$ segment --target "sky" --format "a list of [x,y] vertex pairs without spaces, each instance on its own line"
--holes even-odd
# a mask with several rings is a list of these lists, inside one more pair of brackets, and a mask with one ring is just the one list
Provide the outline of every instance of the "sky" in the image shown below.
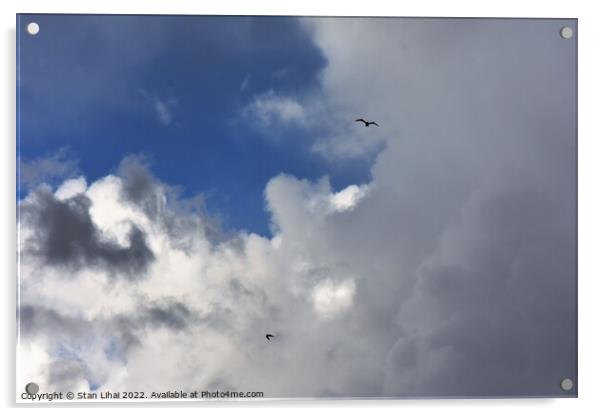
[[[577,391],[576,308],[576,26],[575,20],[239,17],[20,15],[18,25],[19,334],[17,388],[35,379],[43,390],[210,390],[263,391],[266,397],[575,396]],[[575,37],[564,40],[558,33],[564,25],[574,27]],[[24,31],[30,20],[41,25],[35,37]],[[576,382],[571,392],[559,389],[564,377]],[[379,128],[353,122],[359,117],[378,121]]]
[[[142,154],[148,157],[155,173],[164,180],[180,186],[187,196],[204,193],[209,208],[216,214],[228,214],[223,227],[247,230],[269,235],[269,218],[265,213],[262,195],[264,185],[270,178],[283,171],[314,180],[326,174],[340,187],[368,177],[370,162],[362,156],[338,164],[303,152],[308,133],[301,124],[263,139],[266,134],[261,124],[258,129],[249,129],[253,99],[300,97],[319,87],[318,78],[326,59],[316,45],[308,41],[306,32],[294,18],[238,18],[125,16],[120,17],[47,15],[36,17],[44,31],[41,36],[21,36],[19,65],[20,131],[19,153],[23,159],[53,158],[61,148],[67,160],[76,159],[82,173],[92,181],[116,169],[125,154]],[[284,133],[287,137],[287,144],[275,142]],[[271,112],[269,108],[256,107],[256,111]],[[218,176],[214,172],[227,165]],[[273,113],[264,121],[270,124]]]

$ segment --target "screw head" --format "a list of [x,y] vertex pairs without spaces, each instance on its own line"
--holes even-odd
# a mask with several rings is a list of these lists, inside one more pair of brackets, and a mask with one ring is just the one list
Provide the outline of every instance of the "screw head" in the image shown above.
[[572,38],[573,34],[573,31],[571,27],[567,26],[564,27],[563,26],[560,32],[561,37],[565,39],[569,39]]
[[25,387],[25,390],[27,394],[33,395],[37,394],[39,390],[39,385],[33,382],[29,382]]
[[27,32],[31,35],[37,35],[40,29],[39,25],[35,22],[30,22],[27,26],[26,28]]
[[561,390],[567,391],[567,392],[572,390],[574,385],[573,381],[569,378],[565,378],[561,381],[560,386],[563,389]]

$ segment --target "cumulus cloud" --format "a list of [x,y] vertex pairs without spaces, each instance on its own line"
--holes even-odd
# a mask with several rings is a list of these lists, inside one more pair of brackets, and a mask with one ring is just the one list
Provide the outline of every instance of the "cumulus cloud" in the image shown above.
[[[557,395],[562,377],[576,378],[576,243],[574,111],[574,69],[575,47],[558,50],[557,21],[473,20],[322,19],[305,21],[313,39],[328,58],[322,86],[332,108],[346,108],[353,114],[378,114],[386,144],[372,165],[371,182],[334,190],[327,178],[311,181],[282,173],[265,184],[265,203],[271,219],[272,237],[245,232],[224,236],[198,200],[184,200],[176,190],[152,175],[144,158],[126,157],[116,172],[88,184],[84,178],[69,179],[58,188],[35,189],[21,202],[20,243],[20,338],[17,382],[39,380],[43,390],[74,387],[119,390],[206,389],[264,391],[266,397]],[[49,254],[50,236],[56,234],[61,252]],[[141,266],[126,269],[118,258]],[[278,334],[268,345],[264,337],[267,332]],[[281,115],[270,114],[266,120],[281,122]],[[309,98],[303,109],[320,105]]]
[[101,266],[116,272],[137,277],[155,257],[146,244],[145,234],[133,224],[127,234],[128,244],[124,247],[104,236],[95,225],[90,215],[91,200],[81,193],[61,201],[45,187],[33,192],[20,206],[22,221],[30,226],[33,233],[24,243],[31,256],[39,259],[44,264],[51,266],[62,266],[73,269]]
[[368,191],[368,186],[366,185],[358,186],[353,184],[331,196],[330,201],[333,208],[338,211],[348,211],[353,209],[366,195]]
[[[149,350],[149,344],[166,336],[180,338],[185,345],[195,345],[209,355],[193,366],[199,371],[211,362],[215,369],[194,382],[174,374],[184,363],[175,366],[173,375],[160,383],[166,388],[181,384],[192,388],[223,383],[236,387],[235,375],[246,374],[244,385],[251,389],[255,383],[281,395],[289,394],[283,386],[276,387],[247,364],[263,346],[263,333],[273,330],[291,341],[304,335],[295,326],[327,316],[332,319],[344,319],[351,311],[357,276],[349,267],[326,256],[318,262],[313,261],[303,247],[296,247],[295,239],[284,235],[296,231],[285,229],[271,239],[244,233],[231,238],[214,239],[206,230],[212,227],[211,220],[177,197],[166,184],[153,177],[140,157],[127,157],[114,174],[87,185],[83,178],[68,179],[53,193],[50,188],[37,189],[21,202],[20,281],[21,288],[20,311],[21,342],[23,351],[43,351],[43,357],[37,365],[23,363],[23,377],[39,375],[47,388],[131,386],[145,379],[146,388],[156,388],[150,380],[158,375],[141,362],[168,353],[169,344],[162,342]],[[270,198],[281,200],[281,183],[298,182],[301,190],[329,200],[337,196],[324,179],[319,186],[289,177],[278,177],[271,182]],[[299,209],[309,218],[316,212],[306,204]],[[272,367],[283,357],[263,358]],[[235,363],[235,368],[226,369],[225,362]],[[299,394],[310,394],[309,384]],[[329,211],[322,214],[332,216],[339,211]],[[330,298],[337,306],[327,305]],[[230,377],[221,373],[232,372]],[[176,356],[184,352],[173,351]]]
[[[383,388],[387,395],[441,395],[558,394],[558,380],[576,375],[575,300],[576,263],[575,252],[575,161],[574,74],[575,48],[561,49],[557,38],[548,34],[564,22],[485,21],[409,19],[402,22],[389,19],[307,19],[305,23],[329,59],[322,78],[326,93],[351,106],[368,103],[371,111],[392,133],[373,167],[369,207],[371,215],[356,210],[357,221],[368,221],[372,226],[364,238],[379,234],[379,246],[384,252],[382,270],[393,265],[399,282],[406,281],[395,288],[399,305],[395,321],[401,334],[388,353]],[[557,64],[560,55],[566,61],[542,78],[531,74]],[[563,297],[562,308],[552,306]],[[363,50],[362,59],[356,59],[357,50]],[[516,30],[509,40],[507,29]]]

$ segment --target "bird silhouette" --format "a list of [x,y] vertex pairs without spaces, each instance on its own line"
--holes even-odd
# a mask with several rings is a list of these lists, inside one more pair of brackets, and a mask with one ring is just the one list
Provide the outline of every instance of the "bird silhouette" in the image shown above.
[[379,126],[376,122],[372,121],[367,121],[362,118],[361,118],[354,120],[357,122],[363,122],[365,125],[365,127],[369,127],[370,125],[374,125],[379,127]]
[[270,334],[266,334],[266,338],[269,342],[271,340],[269,339],[274,337],[274,335]]

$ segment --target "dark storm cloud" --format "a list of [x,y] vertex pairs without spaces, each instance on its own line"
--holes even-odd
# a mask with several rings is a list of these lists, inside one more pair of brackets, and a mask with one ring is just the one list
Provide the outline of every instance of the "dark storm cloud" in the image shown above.
[[[408,333],[400,339],[390,353],[388,373],[392,378],[389,383],[393,393],[408,395],[545,395],[557,390],[560,382],[564,377],[576,378],[574,363],[566,358],[576,355],[576,344],[571,331],[576,304],[574,297],[564,295],[574,291],[575,246],[572,220],[568,219],[559,205],[535,188],[490,191],[472,200],[457,223],[450,226],[437,250],[419,266],[415,297],[400,309],[399,320]],[[439,361],[445,362],[446,366],[436,366]]]
[[[354,309],[363,311],[359,319],[369,321],[375,349],[384,347],[389,350],[383,395],[566,395],[558,386],[563,377],[576,377],[576,116],[576,43],[559,37],[560,27],[577,23],[569,20],[501,19],[326,19],[314,22],[318,39],[330,61],[323,78],[330,93],[359,110],[377,114],[390,139],[374,165],[371,196],[347,218],[341,216],[328,250],[343,252],[356,270],[375,263],[366,283],[359,281]],[[362,59],[354,59],[357,50],[363,50]],[[397,312],[396,326],[389,318]]]
[[60,266],[75,270],[79,270],[88,267],[100,267],[105,269],[112,275],[122,275],[134,280],[142,277],[155,256],[147,245],[144,232],[135,225],[131,225],[127,246],[122,246],[105,238],[93,222],[90,213],[91,200],[83,194],[79,194],[66,200],[58,200],[48,189],[40,189],[31,194],[29,199],[23,202],[20,207],[20,212],[24,219],[32,224],[35,234],[26,243],[25,251],[33,254],[50,266]]

